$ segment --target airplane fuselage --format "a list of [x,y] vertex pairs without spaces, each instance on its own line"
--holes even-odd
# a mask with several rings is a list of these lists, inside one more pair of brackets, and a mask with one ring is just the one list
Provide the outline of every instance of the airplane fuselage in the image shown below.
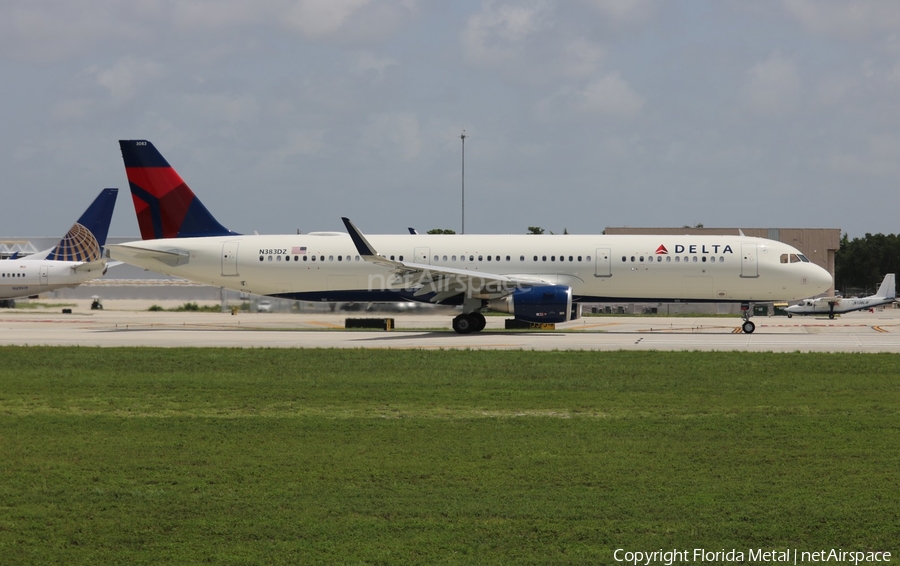
[[842,314],[859,310],[869,309],[895,302],[893,298],[871,297],[859,298],[842,299],[837,301],[833,298],[824,298],[802,301],[800,304],[791,306],[786,309],[790,314],[810,315],[821,314]]
[[[809,262],[782,263],[782,254],[800,254],[795,248],[773,240],[738,236],[430,235],[372,235],[366,237],[383,257],[401,262],[515,277],[571,287],[575,301],[619,300],[728,302],[796,300],[816,295],[829,289],[833,279],[823,268]],[[400,283],[391,279],[392,269],[364,261],[346,233],[315,233],[303,235],[252,235],[148,240],[109,246],[110,257],[158,272],[239,291],[309,301],[355,301],[428,300],[428,296],[413,298],[408,282]],[[153,250],[170,253],[164,257],[154,254]]]
[[78,285],[102,275],[102,269],[91,271],[78,271],[74,269],[79,263],[66,261],[34,260],[0,260],[0,299],[12,299],[33,296],[41,293]]

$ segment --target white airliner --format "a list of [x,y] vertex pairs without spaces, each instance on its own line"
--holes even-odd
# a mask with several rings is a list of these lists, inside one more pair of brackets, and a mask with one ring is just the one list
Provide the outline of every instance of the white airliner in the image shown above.
[[[143,240],[109,246],[109,257],[151,270],[237,291],[305,301],[417,301],[461,306],[463,312],[452,320],[457,333],[478,332],[485,327],[484,311],[509,312],[522,321],[557,323],[574,319],[579,302],[635,301],[644,302],[739,302],[744,312],[743,332],[752,333],[756,327],[749,319],[751,302],[791,301],[822,293],[832,285],[831,275],[787,244],[765,239],[740,236],[470,235],[363,235],[347,218],[343,219],[347,232],[324,232],[295,235],[241,235],[226,229],[213,217],[150,142],[142,140],[119,141]],[[782,255],[799,258],[796,262],[781,262]]]
[[858,310],[870,309],[882,305],[893,303],[896,295],[895,282],[895,274],[887,274],[883,280],[877,292],[873,295],[861,298],[824,297],[804,300],[798,304],[790,306],[785,309],[789,318],[793,315],[822,315],[827,314],[829,318],[833,319],[835,314],[841,314]]
[[35,296],[43,292],[75,286],[103,275],[107,268],[107,260],[103,257],[102,249],[105,244],[118,190],[114,188],[108,188],[103,190],[57,245],[50,249],[26,256],[0,260],[0,299],[6,301],[17,298]]

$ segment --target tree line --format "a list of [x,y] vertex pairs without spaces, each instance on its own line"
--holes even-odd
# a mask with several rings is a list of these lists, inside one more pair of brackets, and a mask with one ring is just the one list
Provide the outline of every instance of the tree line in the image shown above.
[[839,250],[835,253],[835,288],[846,295],[855,294],[873,294],[887,273],[900,273],[900,236],[893,234],[886,235],[866,233],[864,237],[850,240],[846,233],[842,236]]

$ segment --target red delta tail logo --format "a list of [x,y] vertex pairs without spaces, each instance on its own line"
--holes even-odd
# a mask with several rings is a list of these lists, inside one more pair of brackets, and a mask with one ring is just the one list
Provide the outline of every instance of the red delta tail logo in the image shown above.
[[657,249],[655,253],[658,254],[664,255],[668,255],[668,251],[664,245],[660,245]]

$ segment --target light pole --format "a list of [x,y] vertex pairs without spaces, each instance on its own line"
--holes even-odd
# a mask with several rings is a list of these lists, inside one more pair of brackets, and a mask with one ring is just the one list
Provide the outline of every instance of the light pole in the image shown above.
[[466,136],[464,129],[460,137],[462,145],[462,228],[461,233],[464,234],[465,232],[465,140]]

